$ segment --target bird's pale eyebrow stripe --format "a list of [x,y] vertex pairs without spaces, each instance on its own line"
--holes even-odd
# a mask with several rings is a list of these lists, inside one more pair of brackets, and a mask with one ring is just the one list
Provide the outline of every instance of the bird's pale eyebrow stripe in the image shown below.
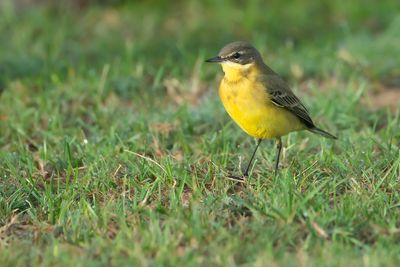
[[240,51],[235,51],[225,57],[226,58],[234,57],[233,56],[234,54],[239,53],[241,55],[244,53]]

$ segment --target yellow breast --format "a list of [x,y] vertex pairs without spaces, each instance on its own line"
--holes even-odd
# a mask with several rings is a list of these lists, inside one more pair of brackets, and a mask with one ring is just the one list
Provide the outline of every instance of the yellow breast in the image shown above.
[[258,69],[254,66],[246,66],[240,68],[223,64],[225,74],[224,78],[221,82],[219,89],[219,95],[226,110],[232,119],[248,134],[258,139],[267,139],[280,137],[290,132],[304,129],[303,125],[297,117],[287,110],[276,105],[270,101],[270,98],[264,85],[257,81]]

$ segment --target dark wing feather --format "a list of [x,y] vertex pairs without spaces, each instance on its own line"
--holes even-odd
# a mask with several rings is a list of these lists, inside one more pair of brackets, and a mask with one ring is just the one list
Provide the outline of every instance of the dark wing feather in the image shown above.
[[262,76],[261,80],[263,83],[268,93],[271,97],[271,101],[278,106],[282,107],[288,110],[298,117],[306,126],[310,128],[314,128],[315,126],[311,118],[310,117],[306,108],[301,102],[293,93],[290,89],[286,82],[275,73],[270,73]]

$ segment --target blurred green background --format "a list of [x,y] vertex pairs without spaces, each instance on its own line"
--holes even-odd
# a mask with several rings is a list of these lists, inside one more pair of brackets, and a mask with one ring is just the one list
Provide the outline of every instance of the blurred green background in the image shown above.
[[289,64],[298,64],[304,71],[306,77],[341,75],[348,76],[360,72],[365,78],[390,84],[394,83],[398,85],[399,67],[398,47],[400,33],[399,5],[397,1],[346,1],[311,1],[293,0],[285,2],[279,1],[176,1],[172,3],[160,1],[15,1],[2,0],[1,13],[2,52],[1,61],[2,80],[33,76],[39,73],[55,73],[63,78],[67,74],[67,68],[85,67],[83,63],[90,64],[91,69],[114,63],[134,62],[138,65],[145,64],[144,71],[154,74],[161,65],[165,69],[162,75],[189,75],[197,58],[217,52],[225,43],[235,40],[248,40],[255,44],[265,55],[266,60],[284,75],[289,75]]
[[[400,260],[399,212],[400,142],[399,102],[400,96],[400,3],[396,0],[307,1],[303,0],[237,1],[90,1],[86,0],[66,1],[0,0],[0,266],[123,266],[128,264],[146,266],[257,266],[396,266]],[[217,54],[224,45],[235,40],[247,40],[259,49],[268,65],[283,76],[302,99],[319,125],[340,137],[336,144],[306,133],[293,134],[285,138],[281,175],[275,179],[272,175],[273,145],[263,144],[248,184],[238,185],[224,179],[228,170],[239,171],[253,145],[252,140],[231,122],[219,102],[217,88],[222,72],[217,65],[205,65],[204,60]]]

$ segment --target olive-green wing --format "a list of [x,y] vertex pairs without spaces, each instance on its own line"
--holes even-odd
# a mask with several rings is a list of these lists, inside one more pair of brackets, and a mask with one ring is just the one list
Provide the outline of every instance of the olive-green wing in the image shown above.
[[278,106],[282,107],[293,113],[295,115],[309,128],[314,128],[315,126],[311,118],[310,117],[306,108],[297,97],[296,97],[287,84],[280,76],[275,73],[271,73],[262,76],[261,81],[264,85],[268,93],[271,97],[271,101]]

